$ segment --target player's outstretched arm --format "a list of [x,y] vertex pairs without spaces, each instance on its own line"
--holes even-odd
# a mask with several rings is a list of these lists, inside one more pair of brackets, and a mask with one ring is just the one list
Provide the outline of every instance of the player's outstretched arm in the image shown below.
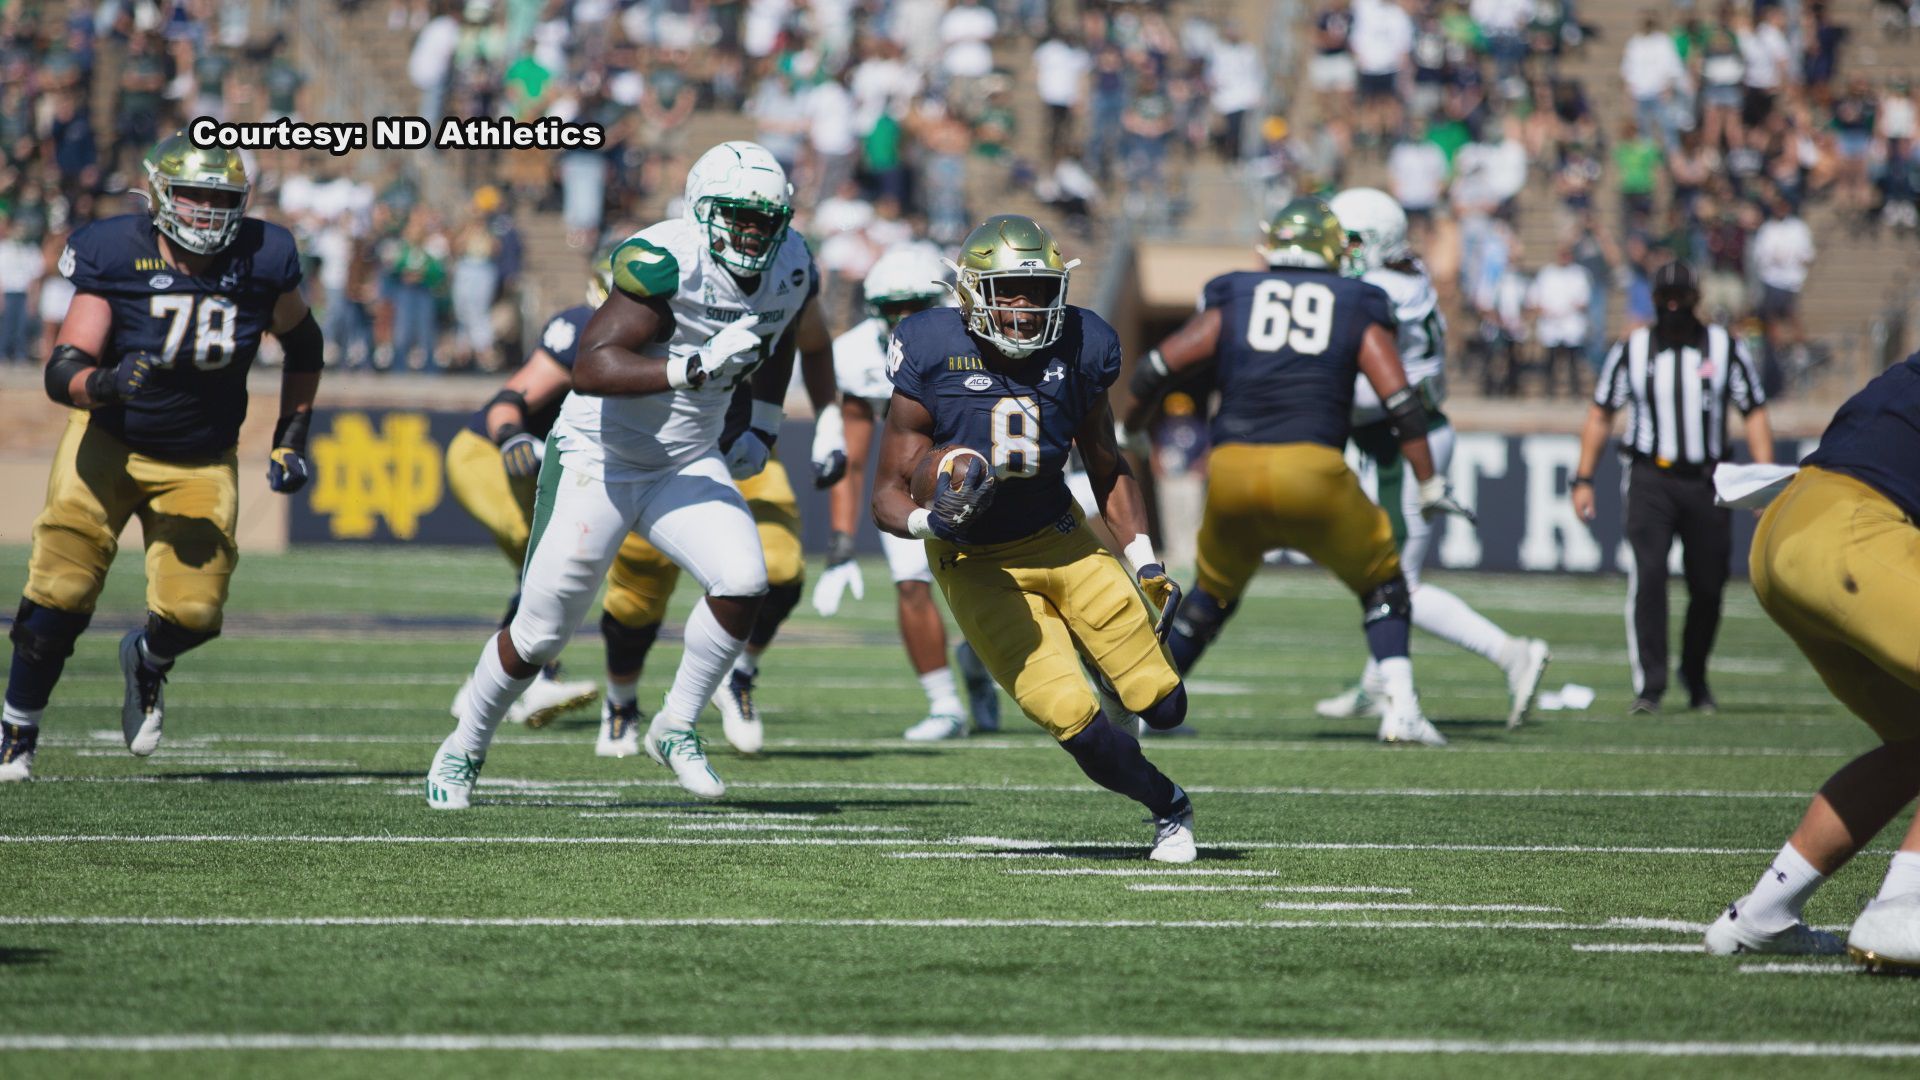
[[880,448],[871,510],[877,527],[898,537],[913,538],[908,522],[918,507],[910,496],[911,472],[932,447],[933,422],[931,415],[921,403],[896,391],[892,396]]
[[1184,375],[1200,369],[1213,360],[1217,349],[1221,328],[1221,315],[1218,309],[1209,308],[1198,312],[1157,347],[1137,361],[1128,387],[1133,398],[1126,411],[1125,426],[1129,432],[1139,431],[1145,425],[1161,396]]
[[873,446],[875,420],[871,405],[866,399],[848,396],[841,401],[838,411],[842,419],[846,458],[846,472],[829,491],[830,528],[833,532],[851,534],[858,530],[859,505],[865,492],[866,463]]
[[280,410],[269,457],[268,480],[272,490],[288,495],[298,491],[306,485],[310,472],[305,457],[308,432],[324,361],[324,345],[321,331],[299,291],[295,289],[283,293],[276,302],[270,329],[284,350]]
[[487,437],[500,449],[508,476],[521,478],[537,475],[540,463],[538,440],[526,430],[527,417],[548,407],[568,392],[572,384],[571,372],[544,347],[536,347],[535,351],[488,403],[484,418]]
[[831,488],[846,474],[848,460],[834,364],[833,341],[817,302],[809,301],[797,318],[796,343],[800,358],[802,379],[816,418],[815,436],[810,454],[815,488]]
[[1424,483],[1435,474],[1427,434],[1426,410],[1408,383],[1393,331],[1376,323],[1369,326],[1363,337],[1357,364],[1387,408],[1402,450],[1417,479]]
[[1155,604],[1164,611],[1177,602],[1178,591],[1153,549],[1143,494],[1116,439],[1112,408],[1104,390],[1074,436],[1080,451],[1097,506],[1116,540],[1123,545],[1122,553],[1141,585]]
[[581,348],[573,370],[573,389],[594,396],[638,396],[694,387],[706,381],[697,356],[647,357],[636,351],[665,338],[673,326],[673,317],[664,299],[638,299],[616,288],[595,312],[583,330]]

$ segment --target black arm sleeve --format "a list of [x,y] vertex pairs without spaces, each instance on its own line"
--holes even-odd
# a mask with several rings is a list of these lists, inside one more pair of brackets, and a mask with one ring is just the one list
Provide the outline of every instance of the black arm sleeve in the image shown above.
[[74,376],[82,372],[99,367],[97,359],[77,347],[67,344],[55,346],[44,372],[46,394],[56,403],[70,407],[79,407],[72,398],[70,388]]
[[1416,390],[1411,387],[1404,387],[1387,397],[1385,403],[1395,436],[1403,442],[1427,435],[1429,428],[1427,413]]
[[284,352],[284,371],[303,373],[321,371],[323,367],[323,336],[310,310],[297,325],[284,333],[277,335]]
[[1158,349],[1150,351],[1136,362],[1130,382],[1130,388],[1133,398],[1142,401],[1155,401],[1172,380],[1167,366]]

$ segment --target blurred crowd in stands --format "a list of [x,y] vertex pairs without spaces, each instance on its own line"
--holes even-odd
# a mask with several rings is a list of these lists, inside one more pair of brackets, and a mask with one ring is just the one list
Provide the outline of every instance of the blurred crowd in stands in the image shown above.
[[[1307,81],[1323,123],[1301,132],[1268,120],[1265,159],[1276,184],[1313,191],[1376,176],[1407,207],[1427,261],[1479,323],[1461,329],[1485,392],[1514,393],[1532,381],[1552,392],[1582,390],[1613,336],[1651,318],[1650,274],[1667,259],[1685,258],[1702,274],[1705,309],[1764,341],[1775,384],[1802,376],[1825,356],[1802,332],[1798,302],[1817,252],[1805,216],[1822,207],[1835,231],[1916,230],[1920,167],[1914,87],[1906,77],[1870,79],[1848,72],[1844,60],[1857,35],[1904,35],[1920,16],[1920,4],[1878,3],[1871,28],[1838,25],[1823,0],[1700,0],[1640,9],[1624,40],[1596,38],[1600,0],[1320,0],[1313,14]],[[1571,74],[1568,56],[1618,58],[1612,85],[1590,85]],[[1551,243],[1528,250],[1521,243],[1522,208],[1530,221],[1552,218]],[[1624,319],[1606,318],[1616,296]]]

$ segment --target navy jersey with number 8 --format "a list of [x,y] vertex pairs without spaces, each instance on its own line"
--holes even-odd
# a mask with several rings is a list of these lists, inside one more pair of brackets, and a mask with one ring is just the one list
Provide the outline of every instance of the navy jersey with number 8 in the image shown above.
[[984,359],[978,341],[967,332],[958,308],[938,308],[914,314],[899,324],[890,343],[888,365],[895,390],[921,404],[932,417],[934,446],[962,445],[982,453],[992,465],[1000,487],[987,511],[965,529],[968,543],[987,544],[1016,540],[1069,517],[1073,501],[1063,477],[1076,433],[1120,371],[1121,351],[1115,330],[1093,312],[1069,304],[1059,340],[1023,360]]

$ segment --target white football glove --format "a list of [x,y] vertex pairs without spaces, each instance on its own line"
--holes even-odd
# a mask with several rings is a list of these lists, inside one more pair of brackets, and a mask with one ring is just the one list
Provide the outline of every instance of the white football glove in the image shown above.
[[814,608],[823,617],[834,616],[840,608],[844,592],[850,590],[856,599],[864,599],[864,581],[859,565],[853,554],[853,540],[847,533],[835,532],[830,542],[827,555],[828,566],[815,585],[811,601]]
[[822,489],[832,487],[846,474],[848,463],[844,433],[844,424],[838,403],[829,404],[817,417],[810,457],[813,469],[814,487]]
[[1436,473],[1420,484],[1418,490],[1420,513],[1424,519],[1431,521],[1445,514],[1454,514],[1463,517],[1470,523],[1477,523],[1477,517],[1473,510],[1462,503],[1455,497],[1447,480],[1443,475]]
[[750,368],[759,362],[763,340],[752,331],[759,321],[757,314],[750,314],[744,318],[721,328],[699,348],[701,367],[710,380],[730,381],[736,373]]

